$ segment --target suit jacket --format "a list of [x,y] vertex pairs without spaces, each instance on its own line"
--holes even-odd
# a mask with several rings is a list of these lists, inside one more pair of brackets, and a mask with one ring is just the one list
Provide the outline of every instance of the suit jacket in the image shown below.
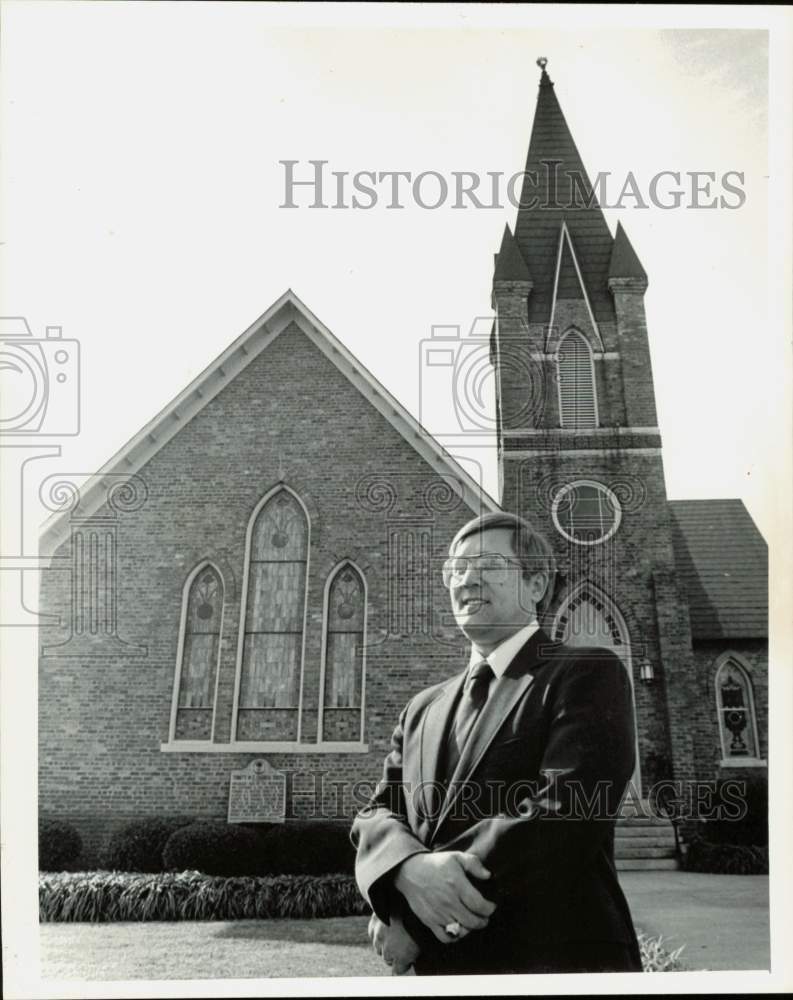
[[[571,970],[581,966],[577,955],[624,954],[620,968],[641,970],[639,952],[631,917],[616,876],[613,855],[614,820],[634,766],[634,729],[630,680],[623,665],[611,651],[597,648],[573,648],[554,642],[540,629],[529,639],[496,684],[470,732],[448,789],[443,789],[445,742],[465,678],[465,672],[416,695],[401,713],[384,766],[383,777],[368,805],[357,815],[352,828],[358,886],[378,916],[386,923],[398,911],[423,952],[415,967],[417,973],[502,972],[537,971],[549,955],[569,957]],[[474,882],[482,893],[498,905],[486,929],[471,932],[458,943],[443,944],[418,920],[393,886],[394,870],[413,853],[458,849],[476,854],[491,872],[491,879]]]

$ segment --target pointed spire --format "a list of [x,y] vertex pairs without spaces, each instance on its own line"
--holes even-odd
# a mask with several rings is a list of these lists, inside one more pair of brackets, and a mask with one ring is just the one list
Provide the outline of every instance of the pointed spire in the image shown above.
[[506,225],[502,239],[500,251],[496,256],[494,280],[532,282],[531,275],[524,259],[516,243],[508,225]]
[[610,288],[612,279],[633,279],[647,286],[647,275],[621,223],[618,222],[615,238],[610,260],[608,274]]
[[534,290],[528,307],[531,322],[548,323],[553,294],[557,250],[562,222],[566,223],[577,257],[586,292],[597,320],[614,320],[613,302],[607,290],[608,266],[613,240],[585,168],[557,98],[554,85],[546,70],[547,59],[536,60],[541,70],[538,94],[515,230],[515,239],[534,281]]

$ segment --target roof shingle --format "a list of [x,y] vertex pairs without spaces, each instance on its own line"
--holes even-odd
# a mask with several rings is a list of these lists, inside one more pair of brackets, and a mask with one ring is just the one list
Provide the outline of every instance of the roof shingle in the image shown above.
[[669,501],[675,558],[680,581],[688,598],[693,639],[736,638],[759,638],[767,636],[768,594],[767,545],[741,500],[736,499]]

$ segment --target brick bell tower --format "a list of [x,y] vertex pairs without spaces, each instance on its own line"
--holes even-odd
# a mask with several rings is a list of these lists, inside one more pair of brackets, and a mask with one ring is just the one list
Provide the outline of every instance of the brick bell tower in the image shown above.
[[693,669],[688,608],[677,584],[644,306],[648,278],[621,224],[612,236],[556,96],[542,58],[541,78],[514,233],[507,225],[495,262],[492,297],[496,318],[491,345],[496,384],[500,502],[504,508],[525,515],[553,540],[560,575],[544,623],[555,639],[612,647],[620,656],[632,680],[638,733],[636,787],[645,798],[657,780],[693,778]]

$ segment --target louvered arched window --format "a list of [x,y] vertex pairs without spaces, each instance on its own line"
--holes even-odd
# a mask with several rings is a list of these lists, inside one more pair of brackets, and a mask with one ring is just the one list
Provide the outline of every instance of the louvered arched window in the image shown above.
[[561,427],[569,428],[593,428],[598,426],[598,420],[593,358],[589,345],[584,337],[576,331],[571,331],[563,337],[559,346],[557,363]]
[[366,618],[366,590],[363,576],[352,563],[346,562],[336,569],[330,578],[326,598],[325,633],[320,732],[320,741],[363,741],[362,714],[364,695],[364,653]]
[[219,573],[211,564],[204,564],[191,574],[186,583],[183,603],[171,729],[171,740],[210,740],[212,736],[216,681],[220,648],[223,602],[223,585]]
[[297,740],[299,733],[299,714],[309,526],[304,508],[292,492],[282,488],[268,499],[256,515],[250,532],[237,715],[237,739],[242,741]]
[[717,670],[715,677],[716,697],[722,755],[723,760],[750,759],[759,759],[757,727],[752,686],[748,674],[734,656],[728,656]]

